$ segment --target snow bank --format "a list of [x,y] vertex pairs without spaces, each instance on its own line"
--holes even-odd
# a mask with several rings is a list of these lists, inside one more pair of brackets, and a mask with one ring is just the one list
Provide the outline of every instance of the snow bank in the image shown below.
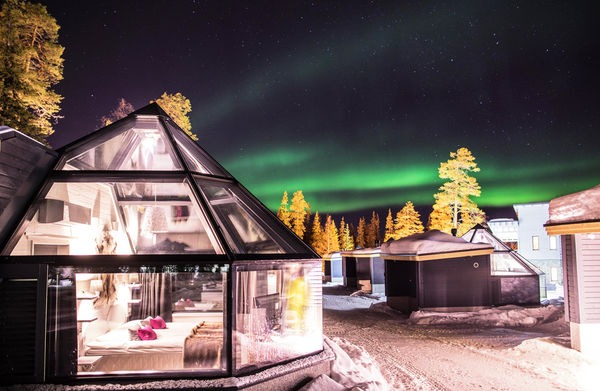
[[325,336],[325,342],[333,352],[335,356],[331,369],[331,377],[324,375],[318,377],[303,387],[300,391],[330,391],[345,390],[382,391],[393,390],[384,378],[378,367],[363,347],[356,346],[343,339],[338,338],[330,339]]
[[531,308],[525,308],[514,305],[505,306],[470,312],[449,312],[417,311],[412,313],[408,322],[415,324],[442,324],[446,325],[457,324],[466,324],[482,326],[507,327],[532,327],[545,322],[564,309],[559,305],[553,305]]
[[375,296],[363,293],[357,293],[349,296],[337,295],[322,295],[323,305],[323,309],[330,310],[349,311],[359,309],[369,309],[374,302],[385,300],[384,298],[378,298]]

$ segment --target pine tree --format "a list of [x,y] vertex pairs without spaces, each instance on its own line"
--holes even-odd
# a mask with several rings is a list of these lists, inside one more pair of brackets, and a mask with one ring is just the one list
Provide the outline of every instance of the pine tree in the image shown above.
[[428,220],[427,229],[430,230],[439,230],[446,233],[450,234],[452,226],[452,217],[450,213],[450,209],[441,205],[437,202],[433,205],[433,209],[429,216]]
[[305,225],[305,217],[309,212],[310,206],[308,202],[304,198],[302,191],[298,190],[293,194],[292,203],[290,207],[290,218],[292,226],[292,230],[302,239],[306,228]]
[[365,248],[366,244],[366,222],[364,217],[359,218],[359,223],[357,229],[357,237],[355,242],[357,249],[358,247],[362,248]]
[[394,226],[394,239],[399,239],[417,233],[422,233],[424,230],[420,217],[419,213],[415,210],[412,202],[408,201],[402,209],[397,214]]
[[394,223],[392,215],[391,209],[388,209],[388,214],[386,218],[385,232],[384,241],[385,242],[391,239],[393,239],[394,229]]
[[107,126],[125,117],[129,114],[135,110],[132,104],[128,102],[123,98],[121,98],[118,103],[116,108],[113,109],[108,115],[101,118],[101,126]]
[[288,210],[288,198],[287,191],[284,191],[283,197],[282,200],[281,205],[277,213],[277,216],[287,227],[292,228],[292,226],[290,220],[290,213]]
[[327,252],[327,248],[325,239],[323,229],[320,222],[320,216],[317,210],[314,217],[312,227],[312,231],[310,243],[311,247],[321,256],[325,255]]
[[340,251],[339,242],[339,235],[334,221],[330,215],[328,215],[325,226],[324,234],[326,238],[327,253],[331,253],[333,252]]
[[338,230],[339,236],[339,244],[340,248],[342,251],[346,250],[345,247],[345,241],[344,234],[346,226],[345,224],[344,217],[341,218],[341,219],[339,231]]
[[373,210],[371,220],[367,228],[366,235],[366,245],[369,247],[374,247],[381,242],[380,231],[379,219],[379,215],[374,212]]
[[[192,111],[190,101],[180,93],[172,94],[168,94],[165,92],[155,101],[173,120],[179,127],[195,141],[199,138],[191,132],[191,124],[187,114]],[[153,104],[153,101],[149,102]]]
[[0,11],[0,123],[12,127],[45,144],[48,136],[53,133],[52,124],[59,120],[60,102],[64,98],[51,89],[63,78],[63,57],[64,48],[58,44],[59,27],[55,20],[47,11],[45,6],[17,0],[6,0]]
[[[434,195],[436,202],[434,206],[434,210],[435,214],[431,220],[436,222],[444,231],[454,228],[461,232],[467,232],[467,225],[471,224],[482,219],[483,213],[469,197],[480,197],[481,189],[474,177],[469,176],[469,172],[479,172],[475,159],[467,148],[461,148],[456,151],[449,154],[451,158],[446,162],[441,163],[439,169],[439,178],[451,180],[445,183],[438,189],[442,191]],[[449,213],[451,217],[451,223],[450,227],[444,226],[446,213]],[[443,212],[438,210],[446,210]]]
[[342,248],[346,251],[349,251],[354,249],[354,242],[353,238],[351,234],[349,225],[346,225],[342,235],[344,244]]

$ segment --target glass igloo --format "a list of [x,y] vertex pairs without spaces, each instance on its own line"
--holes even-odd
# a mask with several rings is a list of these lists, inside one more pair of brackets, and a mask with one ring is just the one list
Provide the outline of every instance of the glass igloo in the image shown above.
[[[35,375],[45,379],[61,379],[77,377],[160,376],[222,377],[239,375],[322,351],[321,286],[321,265],[319,257],[189,137],[155,104],[151,104],[104,128],[58,150],[57,161],[2,247],[2,264],[18,265],[33,283],[15,290],[29,289],[36,315],[31,331],[35,354]],[[18,359],[20,353],[15,349],[10,357]],[[4,286],[7,295],[13,288]]]

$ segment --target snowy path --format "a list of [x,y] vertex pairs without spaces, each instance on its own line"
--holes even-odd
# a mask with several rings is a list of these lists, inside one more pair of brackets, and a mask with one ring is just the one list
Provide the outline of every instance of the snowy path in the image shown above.
[[529,329],[512,329],[463,325],[441,326],[409,324],[405,316],[393,311],[379,311],[369,310],[370,305],[377,302],[374,298],[342,295],[348,293],[339,288],[324,287],[324,335],[342,338],[355,345],[364,347],[379,366],[383,375],[396,390],[590,390],[595,389],[598,367],[584,358],[578,353],[561,345],[569,342],[565,335],[568,329],[563,321],[559,320]]

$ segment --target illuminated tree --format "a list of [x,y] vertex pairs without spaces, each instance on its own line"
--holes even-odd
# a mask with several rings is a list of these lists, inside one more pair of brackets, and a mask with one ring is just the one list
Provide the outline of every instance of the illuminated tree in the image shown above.
[[395,222],[394,226],[394,230],[393,239],[399,239],[416,233],[420,233],[424,232],[424,228],[420,219],[420,214],[415,210],[412,202],[408,201],[402,209],[397,213]]
[[311,247],[321,256],[325,255],[327,252],[327,246],[326,239],[324,235],[323,229],[320,222],[320,217],[318,212],[316,212],[313,220],[312,229],[312,233],[310,243]]
[[433,209],[429,216],[428,220],[427,229],[430,230],[439,230],[446,233],[450,234],[452,226],[452,217],[449,208],[444,206],[440,204],[436,201],[437,202],[433,205]]
[[52,124],[61,118],[58,114],[63,97],[51,89],[63,78],[63,57],[64,48],[58,44],[59,27],[55,20],[48,12],[45,6],[17,0],[6,0],[0,11],[0,123],[14,128],[45,144],[46,138],[53,133]]
[[123,98],[121,98],[118,103],[117,107],[111,111],[108,115],[101,118],[101,125],[106,126],[119,120],[125,117],[129,114],[135,110],[132,104],[128,102]]
[[356,247],[365,248],[366,244],[366,222],[364,217],[359,218],[359,223],[357,229]]
[[343,237],[343,244],[342,249],[346,251],[349,251],[354,249],[354,242],[353,238],[351,234],[350,227],[349,225],[346,225],[344,229],[342,237]]
[[310,206],[308,202],[304,198],[302,191],[298,189],[293,195],[292,202],[290,208],[290,218],[293,230],[299,238],[303,238],[305,230],[305,218],[309,212]]
[[371,220],[368,226],[367,225],[366,237],[365,239],[367,247],[375,247],[377,243],[381,240],[380,234],[380,230],[379,215],[374,212],[373,210]]
[[[190,101],[180,93],[172,94],[167,94],[165,91],[155,102],[172,118],[175,123],[191,137],[194,141],[198,140],[197,136],[191,132],[191,124],[187,114],[192,111]],[[153,101],[149,102],[153,104]]]
[[326,243],[327,253],[331,253],[333,252],[340,251],[339,240],[339,235],[333,219],[328,214],[325,226],[324,234],[326,238]]
[[[456,151],[449,154],[451,158],[446,162],[441,163],[439,169],[439,177],[443,179],[449,179],[449,181],[444,183],[439,189],[440,193],[435,194],[436,201],[434,206],[433,217],[430,217],[430,226],[431,226],[446,232],[453,228],[461,232],[466,232],[466,225],[483,221],[480,221],[484,213],[477,208],[477,206],[469,197],[478,197],[481,193],[481,189],[475,178],[469,175],[470,172],[479,172],[475,159],[467,148],[461,148]],[[447,225],[447,213],[451,218],[450,228]]]
[[386,218],[384,242],[388,241],[389,239],[393,239],[394,229],[394,224],[391,209],[388,209],[388,214]]
[[277,216],[287,227],[292,228],[292,226],[290,220],[290,213],[288,210],[288,198],[287,191],[284,191],[283,197],[282,200],[281,205],[277,213]]
[[340,224],[339,231],[338,230],[339,236],[340,248],[341,250],[345,250],[344,243],[345,245],[345,241],[344,234],[346,225],[343,217],[342,216]]

